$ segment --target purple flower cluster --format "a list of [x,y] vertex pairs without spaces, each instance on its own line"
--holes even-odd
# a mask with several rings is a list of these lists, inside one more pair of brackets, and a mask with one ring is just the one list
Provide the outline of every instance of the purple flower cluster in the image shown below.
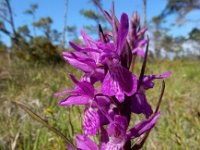
[[[74,43],[70,42],[71,47],[76,51],[72,52],[63,52],[64,59],[70,64],[83,72],[83,75],[79,81],[74,75],[70,74],[70,77],[75,86],[73,89],[66,90],[55,94],[57,96],[65,94],[70,95],[58,103],[62,106],[81,105],[85,107],[83,122],[83,134],[78,134],[76,137],[76,145],[78,149],[85,150],[116,150],[131,149],[131,140],[149,132],[155,125],[160,115],[159,111],[153,112],[151,107],[146,98],[145,91],[153,87],[154,85],[153,80],[166,78],[170,76],[170,71],[161,75],[144,75],[144,66],[139,77],[138,77],[130,71],[130,67],[133,62],[133,58],[137,56],[144,57],[144,62],[146,62],[147,49],[145,53],[143,48],[146,44],[148,45],[149,40],[144,38],[146,28],[139,28],[139,19],[136,13],[133,14],[130,25],[131,25],[131,29],[129,31],[129,23],[127,14],[123,13],[121,16],[120,21],[117,20],[113,8],[110,15],[105,11],[102,10],[104,14],[112,26],[112,32],[103,32],[101,27],[99,24],[99,31],[100,37],[98,40],[94,40],[83,31],[80,31],[84,41],[84,46],[81,46]],[[129,126],[131,114],[143,114],[146,119],[132,127]],[[90,138],[95,135],[100,135],[100,141],[98,145]],[[101,87],[97,89],[96,82],[100,82]]]

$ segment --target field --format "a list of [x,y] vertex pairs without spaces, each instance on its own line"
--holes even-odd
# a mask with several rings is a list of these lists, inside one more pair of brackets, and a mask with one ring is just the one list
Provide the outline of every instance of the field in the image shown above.
[[[33,119],[20,108],[13,103],[13,101],[19,101],[23,103],[39,115],[48,120],[49,124],[59,129],[68,137],[73,139],[73,133],[81,133],[81,112],[84,110],[80,107],[61,107],[57,105],[58,100],[62,99],[52,96],[55,92],[63,90],[73,86],[67,76],[69,72],[80,76],[80,72],[75,70],[67,64],[63,65],[40,65],[36,63],[32,64],[18,61],[15,62],[1,57],[0,62],[0,125],[0,149],[5,150],[12,149],[23,150],[60,150],[65,149],[65,142]],[[160,150],[184,150],[198,150],[200,147],[200,89],[200,62],[188,61],[183,62],[179,61],[174,61],[164,60],[162,61],[149,61],[147,68],[147,75],[152,73],[157,74],[163,73],[166,71],[170,71],[174,74],[168,79],[166,79],[166,88],[162,104],[160,109],[161,113],[161,117],[158,123],[151,133],[144,148],[144,149],[153,150],[157,149]],[[155,88],[148,91],[148,99],[154,107],[160,95],[161,81],[156,81]],[[133,124],[144,117],[143,116],[137,117],[133,115],[132,120]],[[135,71],[138,75],[140,63]]]

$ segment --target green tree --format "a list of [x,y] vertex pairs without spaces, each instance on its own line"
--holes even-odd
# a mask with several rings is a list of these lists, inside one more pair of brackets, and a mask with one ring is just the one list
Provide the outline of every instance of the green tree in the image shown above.
[[189,39],[193,40],[199,43],[200,45],[200,29],[196,28],[192,29],[192,30],[189,34]]
[[152,20],[151,25],[153,36],[154,47],[155,55],[157,59],[161,57],[161,42],[163,37],[168,30],[167,29],[162,27],[162,25],[163,19],[159,16],[155,16],[157,17],[153,17]]
[[27,25],[23,25],[17,28],[19,29],[17,30],[18,34],[20,34],[21,37],[28,38],[26,37],[31,38],[33,37],[30,35],[30,31]]
[[[16,32],[14,20],[13,15],[13,11],[9,0],[2,0],[0,3],[0,31],[4,33],[5,34],[10,37],[12,44],[16,46],[18,45],[18,41],[17,32]],[[7,27],[6,29],[6,25],[10,26],[11,30],[10,31]]]
[[198,58],[200,61],[200,29],[196,28],[192,29],[192,30],[189,34],[189,40],[191,40],[195,42],[195,44],[193,44],[193,49],[196,51],[198,51]]
[[53,20],[49,17],[43,17],[38,20],[39,21],[33,22],[33,26],[34,26],[41,30],[44,34],[46,38],[50,41],[51,41],[51,26],[53,22]]
[[[85,30],[90,34],[94,34],[98,32],[98,26],[100,23],[103,24],[105,23],[105,19],[103,15],[97,11],[97,8],[93,0],[88,1],[90,2],[95,6],[96,10],[91,9],[87,10],[82,9],[80,10],[80,14],[82,15],[86,18],[90,20],[94,21],[95,25],[94,24],[90,25],[88,25],[84,26]],[[101,2],[101,0],[98,0],[98,2],[101,6],[102,5]],[[105,26],[104,28],[106,28]]]
[[170,15],[175,14],[176,14],[177,17],[175,21],[174,20],[174,24],[179,25],[181,25],[186,22],[188,21],[192,22],[190,21],[200,21],[198,20],[190,20],[192,19],[186,20],[186,15],[193,11],[194,10],[199,10],[200,8],[200,1],[198,0],[168,0],[167,3],[166,7],[165,8],[162,12],[160,16],[163,18],[165,18]]
[[[29,9],[27,9],[24,13],[28,15],[32,16],[33,20],[33,22],[35,22],[36,16],[36,11],[38,8],[39,7],[38,4],[31,4]],[[35,27],[34,25],[33,28],[34,36],[36,36],[36,32]]]

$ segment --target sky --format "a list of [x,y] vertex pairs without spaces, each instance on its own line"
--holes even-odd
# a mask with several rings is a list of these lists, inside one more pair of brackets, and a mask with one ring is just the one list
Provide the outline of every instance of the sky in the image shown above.
[[[11,0],[11,6],[13,10],[14,14],[14,21],[16,27],[27,24],[30,26],[33,21],[32,17],[27,15],[23,12],[29,8],[30,4],[37,3],[39,7],[36,13],[36,20],[42,17],[50,16],[53,20],[52,28],[56,28],[59,32],[63,30],[64,6],[64,0]],[[91,4],[93,3],[88,3],[88,0],[68,0],[67,23],[67,25],[77,25],[78,32],[85,25],[93,23],[92,21],[85,18],[80,14],[80,10],[83,9],[88,10],[86,9],[91,9],[95,10],[96,8]],[[133,11],[137,11],[141,18],[142,16],[142,0],[114,0],[115,4],[115,9],[117,17],[119,18],[122,12],[128,13],[130,19],[130,17]],[[147,19],[149,22],[153,16],[159,15],[164,8],[166,4],[167,0],[147,0]],[[173,36],[187,36],[192,29],[196,25],[192,23],[189,23],[185,25],[180,27],[173,27],[169,34]],[[112,0],[102,0],[103,8],[108,11],[110,10],[111,6]],[[199,10],[188,15],[189,18],[198,18]],[[2,40],[9,45],[9,38],[5,36],[1,35]],[[170,16],[166,25],[171,23],[175,16]]]

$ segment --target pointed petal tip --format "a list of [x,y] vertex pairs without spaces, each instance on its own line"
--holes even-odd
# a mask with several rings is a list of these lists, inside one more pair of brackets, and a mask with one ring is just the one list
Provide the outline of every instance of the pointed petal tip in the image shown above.
[[63,104],[64,102],[63,101],[65,100],[62,100],[57,103],[57,104],[61,106],[67,106]]
[[170,77],[172,74],[172,72],[166,72],[162,75],[165,77]]

